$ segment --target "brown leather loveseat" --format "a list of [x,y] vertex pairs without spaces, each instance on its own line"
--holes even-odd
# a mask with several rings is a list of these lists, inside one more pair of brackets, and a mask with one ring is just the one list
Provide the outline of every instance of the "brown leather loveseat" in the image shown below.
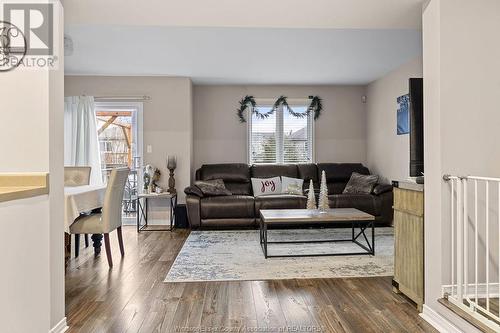
[[377,225],[390,225],[392,221],[392,203],[393,199],[392,186],[387,184],[377,184],[371,194],[342,194],[345,187],[352,173],[370,174],[368,169],[361,164],[353,163],[335,163],[268,165],[251,165],[237,163],[213,164],[204,165],[196,171],[195,180],[207,180],[222,179],[226,187],[233,194],[229,196],[217,196],[203,197],[192,193],[186,188],[186,200],[189,223],[192,228],[256,227],[260,214],[260,209],[292,209],[305,208],[307,199],[305,195],[295,195],[283,194],[254,197],[250,178],[267,178],[281,176],[304,179],[304,190],[308,188],[310,180],[313,180],[315,191],[318,190],[322,171],[326,171],[327,184],[329,195],[329,203],[331,208],[356,208],[376,216]]

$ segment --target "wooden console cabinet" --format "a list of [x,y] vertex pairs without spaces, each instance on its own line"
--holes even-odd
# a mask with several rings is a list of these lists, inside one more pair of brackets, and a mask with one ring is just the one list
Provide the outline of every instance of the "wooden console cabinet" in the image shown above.
[[395,249],[393,288],[395,292],[401,292],[417,304],[417,308],[421,313],[424,300],[424,198],[423,185],[401,182],[392,182],[395,186],[394,191],[394,225],[395,241],[394,245]]

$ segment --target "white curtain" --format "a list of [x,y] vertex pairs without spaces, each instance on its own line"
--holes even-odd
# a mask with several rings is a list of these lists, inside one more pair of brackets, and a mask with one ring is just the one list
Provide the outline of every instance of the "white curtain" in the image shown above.
[[97,122],[94,104],[94,98],[91,96],[72,96],[65,98],[64,121],[64,157],[66,166],[89,166],[93,169],[91,171],[90,184],[102,184],[101,160],[97,129]]

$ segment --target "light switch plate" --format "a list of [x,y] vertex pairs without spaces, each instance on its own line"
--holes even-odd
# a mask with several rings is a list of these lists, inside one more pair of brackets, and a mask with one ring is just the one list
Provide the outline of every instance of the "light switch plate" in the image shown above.
[[152,153],[152,145],[147,145],[147,153]]

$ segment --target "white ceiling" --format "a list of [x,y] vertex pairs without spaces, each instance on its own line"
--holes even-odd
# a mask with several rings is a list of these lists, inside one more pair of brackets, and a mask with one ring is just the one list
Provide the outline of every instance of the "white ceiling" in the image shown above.
[[412,29],[421,27],[421,16],[424,0],[140,0],[62,0],[66,24],[90,24],[156,26],[213,27],[305,28],[366,29]]
[[222,28],[141,27],[121,26],[68,26],[65,33],[73,39],[73,54],[65,58],[65,74],[100,75],[165,75],[191,77],[194,83],[203,84],[367,84],[421,54],[421,30],[400,29],[384,30],[298,29]]
[[421,54],[421,22],[422,0],[181,0],[84,0],[63,0],[65,15],[65,32],[73,41],[73,53],[65,58],[66,74],[97,75],[166,75],[191,77],[195,83],[208,84],[224,83],[229,84],[365,84],[382,76],[391,70]]

